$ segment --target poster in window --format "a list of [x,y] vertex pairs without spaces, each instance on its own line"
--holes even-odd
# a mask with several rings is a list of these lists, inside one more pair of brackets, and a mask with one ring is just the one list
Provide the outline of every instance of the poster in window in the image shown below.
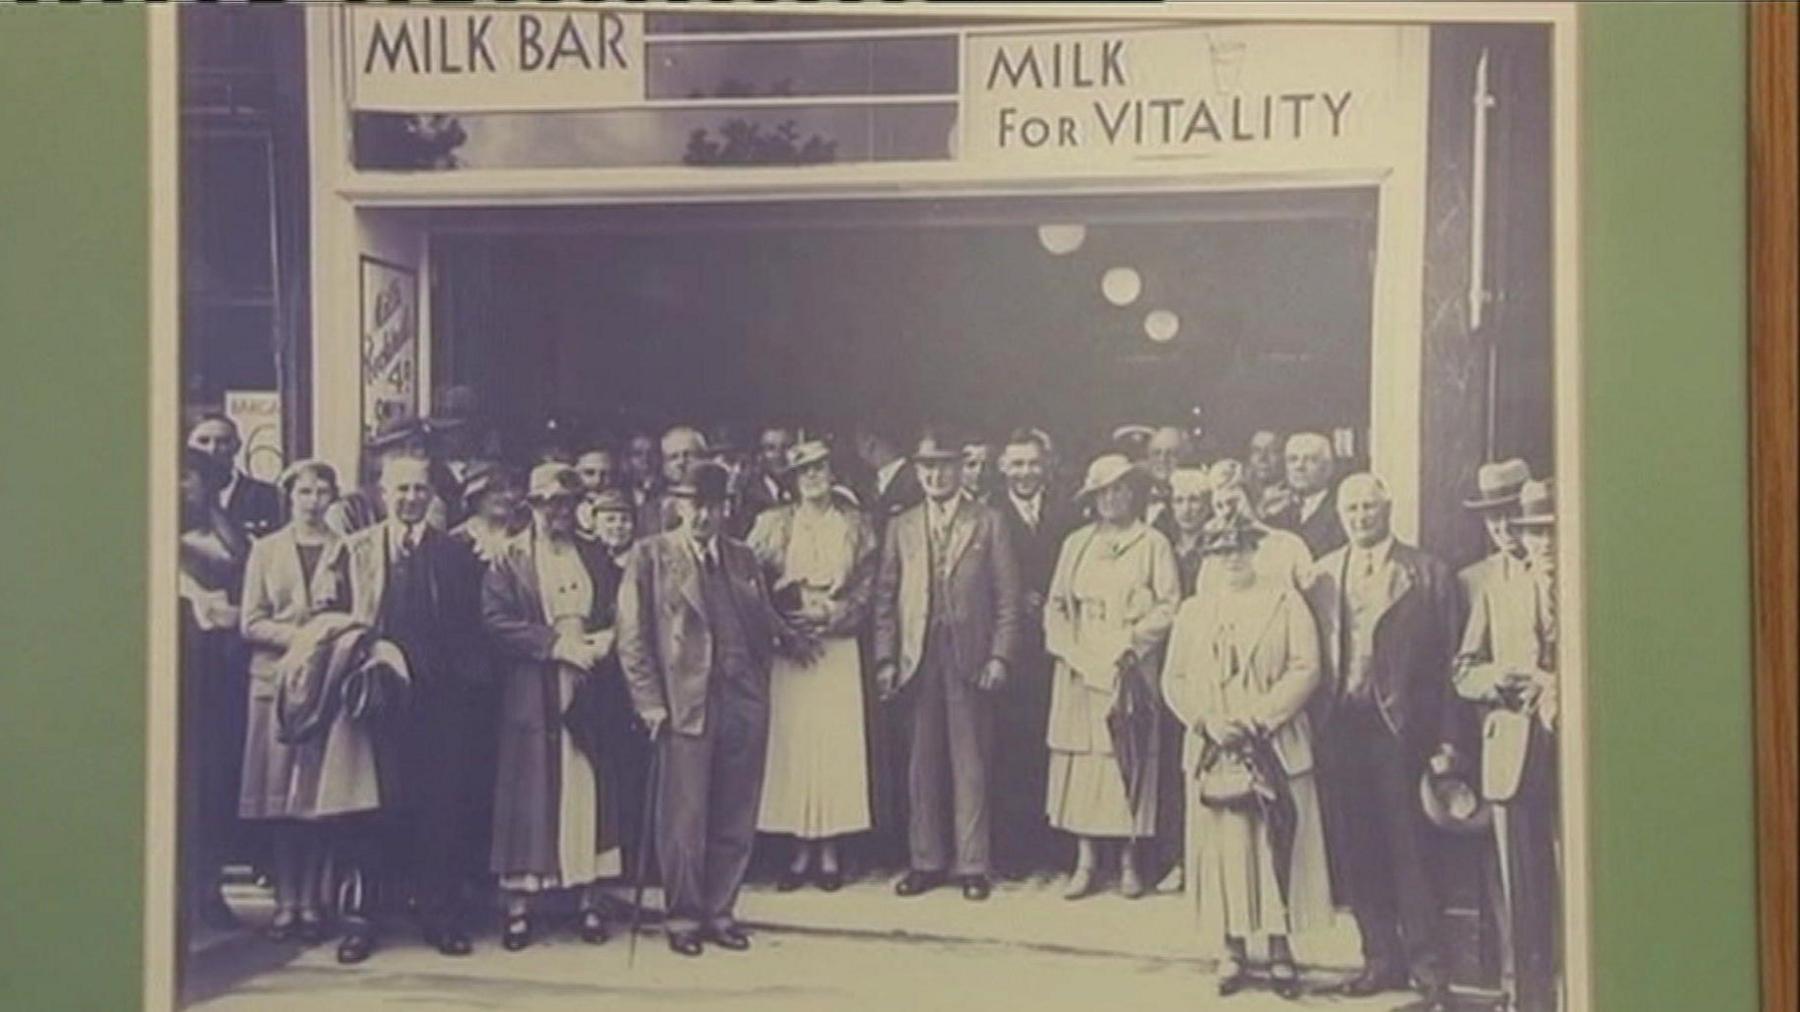
[[360,262],[363,437],[367,441],[385,425],[417,416],[419,407],[418,289],[416,272],[366,255]]

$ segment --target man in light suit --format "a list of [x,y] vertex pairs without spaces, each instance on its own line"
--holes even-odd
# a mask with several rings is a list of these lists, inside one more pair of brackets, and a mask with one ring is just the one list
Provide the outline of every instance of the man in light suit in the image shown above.
[[959,495],[960,449],[955,444],[928,433],[919,443],[912,459],[926,500],[896,517],[888,527],[875,590],[874,649],[876,686],[883,699],[903,699],[912,721],[908,775],[910,871],[895,885],[900,896],[919,895],[956,876],[967,899],[981,901],[990,895],[990,772],[993,732],[993,698],[1018,660],[1021,636],[1019,575],[1003,521],[995,511]]
[[1344,545],[1346,536],[1336,505],[1336,459],[1330,440],[1322,434],[1309,432],[1292,435],[1286,446],[1285,463],[1291,500],[1285,509],[1273,516],[1265,518],[1272,527],[1289,530],[1299,535],[1317,560]]
[[1528,481],[1521,486],[1512,523],[1527,557],[1516,578],[1490,582],[1473,605],[1456,661],[1454,683],[1458,695],[1484,708],[1481,754],[1482,793],[1496,808],[1495,828],[1505,894],[1511,978],[1508,1009],[1518,1012],[1554,1012],[1556,1005],[1556,925],[1560,891],[1556,871],[1557,789],[1556,736],[1558,700],[1556,668],[1558,634],[1553,492],[1548,482]]
[[678,528],[641,540],[628,557],[619,595],[617,649],[635,709],[657,749],[656,850],[666,896],[670,948],[681,955],[700,956],[706,941],[737,952],[751,944],[732,914],[749,860],[761,796],[769,718],[768,677],[772,652],[778,649],[804,658],[816,651],[816,643],[786,626],[775,611],[751,549],[721,533],[729,491],[725,468],[703,460],[665,491],[681,521]]
[[1334,892],[1347,894],[1361,934],[1365,968],[1342,988],[1347,995],[1362,996],[1414,986],[1423,994],[1422,1011],[1452,1008],[1442,942],[1441,907],[1429,870],[1428,828],[1417,800],[1417,787],[1441,727],[1458,614],[1457,588],[1445,565],[1415,547],[1399,542],[1390,531],[1391,501],[1385,484],[1372,474],[1347,477],[1337,492],[1337,508],[1349,543],[1316,562],[1307,582],[1307,595],[1319,623],[1329,679],[1316,698],[1322,798],[1329,840],[1338,863],[1334,868]]
[[[485,567],[471,558],[471,549],[427,521],[434,495],[430,461],[403,451],[384,459],[379,480],[387,519],[341,540],[320,564],[320,609],[342,611],[375,628],[405,656],[412,688],[406,709],[394,722],[383,724],[376,735],[384,797],[399,797],[398,817],[379,853],[362,853],[359,864],[381,866],[372,876],[390,906],[403,902],[402,880],[409,880],[427,941],[445,955],[460,956],[471,952],[462,893],[471,870],[482,863],[468,826],[493,773],[472,768],[472,733],[478,722],[476,686],[485,654],[470,637],[480,628],[477,580]],[[337,956],[342,963],[367,960],[375,945],[375,929],[368,910],[353,911]]]

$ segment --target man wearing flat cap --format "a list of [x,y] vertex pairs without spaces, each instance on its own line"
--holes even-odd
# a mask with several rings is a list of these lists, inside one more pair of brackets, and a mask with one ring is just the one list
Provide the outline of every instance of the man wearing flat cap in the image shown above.
[[878,693],[885,699],[899,699],[911,718],[908,776],[910,870],[895,886],[902,897],[925,893],[954,875],[968,900],[985,900],[990,892],[990,782],[994,728],[993,698],[1019,660],[1022,633],[1020,577],[1004,522],[994,510],[959,495],[960,446],[928,432],[918,443],[911,459],[926,499],[889,523],[876,583],[873,652]]
[[[413,690],[402,716],[378,728],[378,750],[394,762],[384,768],[383,797],[388,791],[386,771],[397,768],[400,805],[377,880],[389,907],[403,906],[407,884],[418,907],[426,941],[445,955],[464,956],[472,950],[466,927],[463,888],[479,860],[468,832],[482,777],[471,767],[469,746],[479,695],[471,689],[488,675],[487,654],[474,639],[480,627],[478,593],[470,575],[481,571],[466,545],[427,521],[434,494],[429,460],[402,450],[384,458],[379,478],[386,519],[340,540],[321,562],[316,585],[321,610],[343,611],[378,630],[405,658]],[[351,964],[367,959],[376,944],[374,922],[366,916],[351,916],[337,955],[340,961]]]
[[1556,674],[1558,633],[1554,498],[1551,483],[1526,480],[1517,485],[1506,521],[1525,557],[1513,563],[1517,575],[1488,582],[1472,609],[1455,664],[1454,683],[1458,696],[1482,708],[1481,785],[1483,799],[1495,805],[1494,827],[1501,863],[1510,969],[1509,1008],[1524,1012],[1552,1012],[1556,1007],[1556,927],[1559,892],[1556,872],[1558,679]]
[[774,607],[751,548],[723,534],[724,511],[730,492],[724,467],[701,460],[665,491],[680,521],[678,528],[642,539],[628,557],[619,595],[618,650],[634,706],[654,743],[658,773],[655,799],[656,850],[666,896],[670,948],[681,955],[698,956],[707,942],[735,952],[751,944],[733,916],[735,903],[748,864],[759,810],[767,746],[770,660],[776,650],[810,661],[817,643],[787,626]]

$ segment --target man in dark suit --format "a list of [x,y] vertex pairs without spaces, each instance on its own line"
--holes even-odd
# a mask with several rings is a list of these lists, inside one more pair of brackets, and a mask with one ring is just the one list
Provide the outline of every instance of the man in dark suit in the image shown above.
[[237,464],[237,457],[243,445],[235,421],[221,413],[208,413],[200,418],[189,433],[188,446],[205,454],[216,462],[220,474],[226,476],[224,485],[219,492],[219,503],[228,519],[250,538],[260,537],[280,527],[283,522],[283,504],[281,495],[274,485],[249,476]]
[[723,534],[724,509],[729,496],[728,476],[720,464],[698,462],[667,490],[681,521],[676,529],[641,540],[628,557],[620,589],[617,647],[634,706],[657,749],[656,848],[666,896],[670,948],[681,955],[700,955],[706,941],[736,952],[751,944],[732,914],[749,861],[761,796],[769,718],[769,665],[774,649],[809,657],[817,644],[789,628],[776,613],[751,549]]
[[1428,829],[1418,802],[1418,785],[1439,732],[1447,694],[1459,605],[1453,577],[1441,562],[1392,536],[1391,503],[1385,484],[1372,474],[1355,474],[1343,481],[1336,503],[1349,543],[1314,563],[1307,595],[1319,623],[1329,679],[1316,698],[1322,800],[1329,842],[1336,857],[1334,892],[1347,893],[1362,939],[1365,970],[1343,986],[1344,993],[1358,997],[1415,986],[1425,998],[1418,1008],[1440,1012],[1451,1008],[1439,901],[1432,881]]
[[763,426],[758,435],[757,454],[744,488],[742,500],[750,522],[763,511],[793,500],[793,493],[783,477],[788,450],[796,443],[795,431],[790,427],[777,423]]
[[1309,432],[1293,434],[1286,445],[1285,462],[1291,500],[1285,509],[1266,520],[1270,526],[1295,532],[1305,542],[1316,560],[1344,545],[1346,537],[1336,504],[1336,462],[1332,444],[1323,434]]
[[885,431],[869,425],[857,427],[854,438],[856,455],[869,471],[870,479],[860,496],[879,534],[894,517],[918,503],[924,497],[916,473]]
[[[427,522],[434,494],[429,460],[402,451],[383,460],[380,483],[387,519],[339,541],[320,565],[320,609],[346,611],[398,647],[406,662],[412,690],[403,713],[377,732],[383,795],[399,797],[398,816],[379,854],[366,850],[357,861],[394,907],[405,899],[401,881],[408,878],[427,942],[447,956],[469,954],[463,891],[469,869],[478,863],[477,843],[466,830],[491,783],[492,771],[471,769],[469,738],[478,724],[476,683],[485,675],[488,655],[472,638],[480,627],[477,577],[485,567],[469,558],[471,548]],[[373,952],[376,936],[370,908],[352,909],[337,957],[344,963],[362,962]]]
[[998,460],[1004,490],[995,505],[1002,516],[1019,571],[1021,594],[1019,661],[996,698],[996,751],[993,783],[995,860],[1003,875],[1017,876],[1066,865],[1067,837],[1050,829],[1044,813],[1048,755],[1045,736],[1050,704],[1051,662],[1043,647],[1043,607],[1063,540],[1079,524],[1079,515],[1067,499],[1053,498],[1047,488],[1048,452],[1037,431],[1022,429],[1010,434]]
[[1018,661],[1021,630],[1019,577],[1013,551],[998,513],[959,495],[960,447],[929,433],[920,441],[913,458],[925,500],[889,523],[875,589],[874,648],[876,684],[882,699],[901,699],[910,712],[908,776],[910,870],[895,887],[902,897],[927,892],[954,874],[968,900],[985,900],[990,893],[990,782],[993,742],[993,699]]

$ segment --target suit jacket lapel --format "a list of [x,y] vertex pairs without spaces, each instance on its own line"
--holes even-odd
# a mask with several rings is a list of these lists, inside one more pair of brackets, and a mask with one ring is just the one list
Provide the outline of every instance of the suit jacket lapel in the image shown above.
[[1382,587],[1382,596],[1372,617],[1370,625],[1371,630],[1378,629],[1385,617],[1412,589],[1414,581],[1409,560],[1396,543],[1390,551],[1387,579]]
[[953,572],[973,539],[978,515],[972,505],[958,499],[951,522],[951,531],[947,549],[946,572]]
[[671,573],[679,584],[682,595],[697,614],[704,616],[706,612],[702,590],[700,586],[701,573],[690,540],[681,535],[670,540],[668,547],[672,549],[669,561]]
[[357,617],[368,624],[375,624],[381,612],[385,590],[389,529],[385,523],[374,530],[370,537],[361,542],[361,551],[353,553],[352,593]]

